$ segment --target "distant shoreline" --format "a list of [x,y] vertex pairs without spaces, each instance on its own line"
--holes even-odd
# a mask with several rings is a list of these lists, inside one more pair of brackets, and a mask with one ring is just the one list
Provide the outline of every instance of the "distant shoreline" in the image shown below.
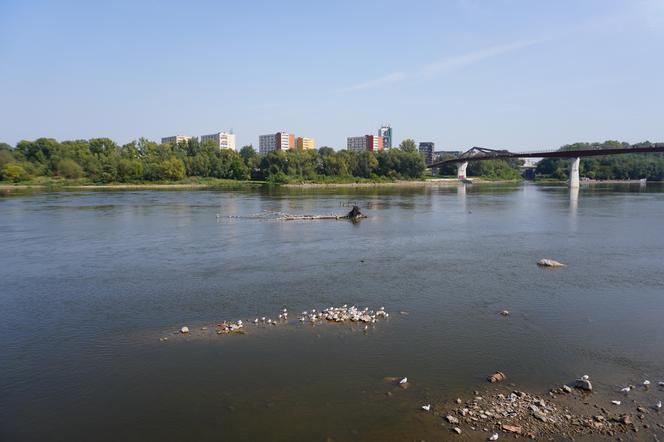
[[[293,183],[275,184],[259,181],[240,181],[226,180],[209,182],[175,183],[133,183],[83,184],[61,182],[49,183],[0,183],[0,191],[25,190],[43,190],[64,191],[87,190],[184,190],[189,189],[196,190],[234,188],[241,187],[260,187],[268,185],[290,188],[359,188],[382,187],[452,187],[461,184],[456,178],[436,178],[423,180],[369,181],[329,183]],[[587,180],[580,183],[584,185],[611,184],[640,184],[640,180]],[[490,180],[479,178],[470,178],[473,184],[506,184],[520,182],[515,180]],[[544,179],[531,181],[536,184],[566,184],[566,181]],[[647,181],[647,183],[662,183],[659,181]]]

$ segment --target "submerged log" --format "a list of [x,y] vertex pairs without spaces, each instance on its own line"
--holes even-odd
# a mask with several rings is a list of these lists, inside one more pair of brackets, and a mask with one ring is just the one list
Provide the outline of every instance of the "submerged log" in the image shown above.
[[352,210],[345,215],[287,215],[280,219],[282,219],[287,221],[292,220],[315,220],[336,219],[334,220],[347,219],[356,222],[366,217],[367,216],[362,214],[358,206],[353,206]]

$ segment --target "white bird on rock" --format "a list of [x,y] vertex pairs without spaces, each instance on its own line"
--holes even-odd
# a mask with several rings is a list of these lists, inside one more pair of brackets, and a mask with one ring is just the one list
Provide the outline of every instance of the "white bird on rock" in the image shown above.
[[584,380],[589,380],[589,376],[587,375],[583,375],[581,379]]
[[408,382],[408,378],[406,377],[402,378],[399,382],[399,384],[406,384]]
[[427,404],[420,407],[425,411],[430,411],[431,405],[429,404]]
[[644,380],[642,384],[644,385],[642,386],[646,386],[646,387],[650,385],[651,382],[648,380]]
[[497,440],[499,436],[498,433],[495,433],[491,436],[490,436],[488,440],[492,441],[496,441]]
[[619,391],[627,393],[628,392],[632,389],[630,388],[632,387],[628,386],[623,388]]
[[657,401],[655,405],[655,408],[658,410],[662,408],[662,403],[661,401]]
[[660,381],[659,383],[658,381],[658,385],[664,387],[664,381]]
[[611,403],[615,405],[619,405],[617,406],[621,405],[621,401],[617,400],[612,400]]

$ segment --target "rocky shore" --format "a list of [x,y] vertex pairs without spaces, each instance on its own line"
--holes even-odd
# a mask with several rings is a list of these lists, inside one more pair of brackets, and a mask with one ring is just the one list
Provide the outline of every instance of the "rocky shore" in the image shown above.
[[442,418],[444,427],[452,434],[472,436],[472,440],[495,440],[506,437],[552,440],[633,440],[664,440],[664,415],[653,401],[653,397],[664,392],[661,386],[651,391],[644,387],[634,395],[622,396],[621,401],[610,401],[611,396],[621,397],[609,392],[597,395],[581,388],[575,388],[576,382],[551,389],[548,393],[541,395],[520,391],[512,385],[487,387],[480,391],[474,391],[471,397],[465,399],[459,398],[451,402],[437,404],[433,409],[434,414]]

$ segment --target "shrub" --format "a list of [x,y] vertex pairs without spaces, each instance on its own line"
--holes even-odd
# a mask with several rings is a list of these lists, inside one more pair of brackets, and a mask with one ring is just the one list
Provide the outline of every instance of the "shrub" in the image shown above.
[[0,171],[0,179],[8,181],[17,182],[23,181],[29,177],[25,170],[20,164],[15,163],[11,163],[5,165]]
[[58,175],[59,175],[65,178],[74,179],[79,178],[83,176],[83,170],[81,166],[73,160],[69,159],[63,159],[58,162],[56,168]]

